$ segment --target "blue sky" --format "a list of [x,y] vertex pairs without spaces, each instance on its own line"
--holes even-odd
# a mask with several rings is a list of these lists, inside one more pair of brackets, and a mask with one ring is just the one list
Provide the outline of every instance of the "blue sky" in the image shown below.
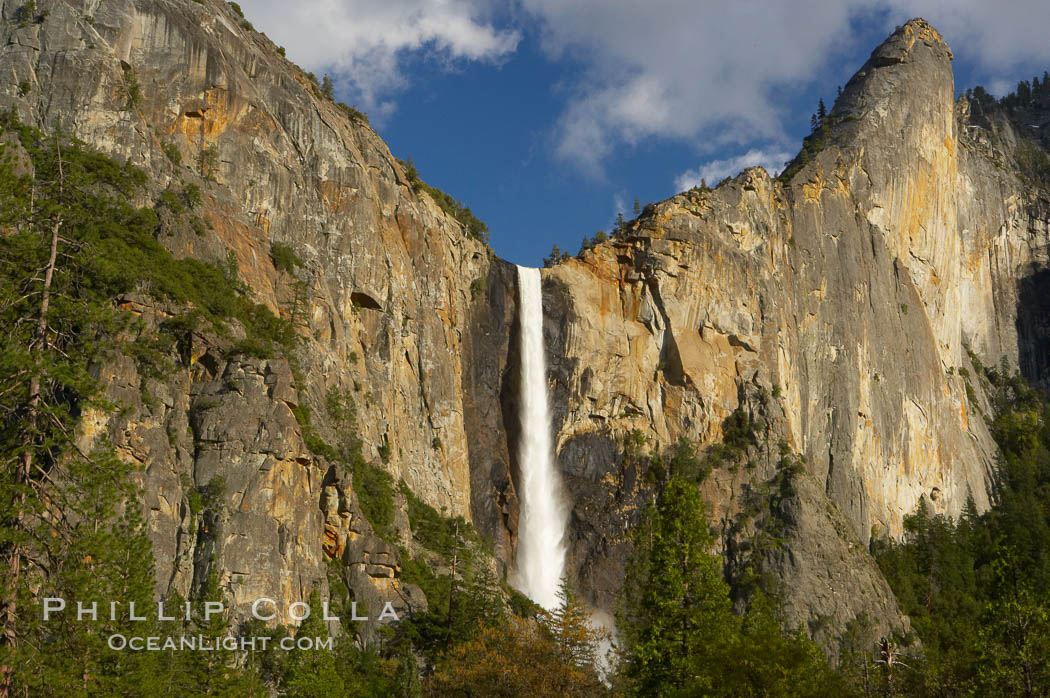
[[515,263],[538,266],[554,244],[575,254],[583,237],[610,228],[618,210],[630,217],[635,197],[643,204],[671,196],[703,175],[712,183],[753,163],[777,168],[797,151],[820,96],[828,103],[896,24],[923,15],[939,28],[953,49],[957,92],[979,83],[998,94],[1050,67],[1050,45],[1044,31],[1050,24],[1050,4],[1025,0],[994,5],[978,0],[883,0],[879,2],[800,0],[790,3],[741,0],[731,3],[672,0],[584,2],[580,0],[326,0],[293,4],[271,0],[242,1],[246,16],[306,69],[334,76],[338,99],[362,108],[397,157],[413,159],[423,179],[463,201],[490,227],[492,245],[499,255]]

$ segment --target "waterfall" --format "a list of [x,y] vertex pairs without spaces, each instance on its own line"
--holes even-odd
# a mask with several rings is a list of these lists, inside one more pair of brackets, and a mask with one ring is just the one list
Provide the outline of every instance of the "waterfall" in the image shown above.
[[564,571],[566,550],[565,533],[568,521],[568,511],[553,454],[544,346],[541,277],[539,269],[519,267],[520,374],[519,501],[518,542],[514,586],[544,608],[553,609],[558,606],[557,592]]

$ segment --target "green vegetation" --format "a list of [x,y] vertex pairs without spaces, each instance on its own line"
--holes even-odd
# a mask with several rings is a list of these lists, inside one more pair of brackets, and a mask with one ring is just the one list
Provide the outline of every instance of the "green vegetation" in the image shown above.
[[405,173],[407,179],[415,191],[420,192],[425,191],[443,211],[458,221],[464,228],[467,234],[476,239],[481,240],[487,243],[489,230],[486,224],[474,216],[470,209],[444,192],[429,185],[421,179],[410,157],[407,162],[398,161]]
[[177,216],[185,213],[187,209],[193,209],[200,205],[201,201],[201,197],[199,189],[196,184],[187,184],[180,193],[176,193],[169,188],[163,191],[160,196],[158,202],[158,207],[163,207],[167,209]]
[[284,272],[294,276],[298,268],[303,266],[303,260],[298,257],[290,246],[279,243],[272,243],[270,250],[270,257],[275,269],[280,272]]
[[543,267],[548,268],[560,263],[567,261],[572,258],[572,255],[567,252],[562,252],[558,245],[553,245],[550,257],[545,257],[543,261]]
[[[226,668],[227,655],[111,652],[103,640],[112,633],[158,634],[158,621],[131,621],[125,616],[95,625],[77,622],[69,615],[45,624],[33,609],[41,596],[134,601],[144,609],[153,603],[153,557],[141,511],[133,466],[120,460],[103,435],[86,452],[74,440],[80,415],[87,408],[113,410],[102,398],[92,369],[122,350],[115,337],[138,331],[135,319],[116,309],[113,299],[132,291],[150,293],[158,299],[196,306],[194,322],[211,323],[213,331],[223,332],[228,322],[239,319],[254,336],[273,338],[279,325],[244,298],[230,270],[192,260],[176,260],[153,239],[157,214],[129,203],[141,195],[146,176],[136,168],[105,158],[66,136],[47,136],[6,114],[0,116],[0,329],[0,416],[3,426],[0,448],[0,552],[7,572],[0,583],[1,659],[0,683],[14,694],[158,695],[163,685],[178,694],[220,686],[230,694],[251,695]],[[202,514],[219,506],[220,481],[189,494],[189,506]],[[187,322],[174,320],[162,327],[160,347],[166,337],[176,354]],[[164,354],[139,337],[127,345],[146,363]],[[33,164],[32,175],[15,173],[13,149],[20,148]],[[217,590],[207,585],[190,602],[197,603]],[[177,687],[181,680],[193,682],[194,689]]]
[[37,23],[43,20],[37,11],[37,6],[35,0],[28,0],[25,4],[16,11],[15,18],[20,24],[21,29],[31,23]]
[[585,236],[582,241],[580,250],[577,256],[581,255],[586,251],[594,248],[594,247],[607,241],[608,237],[602,230],[597,231],[592,239]]
[[1050,158],[1045,151],[1032,141],[1025,139],[1019,139],[1014,155],[1023,177],[1031,184],[1039,186],[1050,186]]
[[[81,293],[90,293],[93,301],[99,303],[120,295],[145,289],[160,299],[196,308],[213,331],[226,335],[228,322],[237,321],[243,326],[248,336],[269,352],[277,345],[289,345],[295,338],[290,326],[275,316],[265,306],[251,302],[237,276],[235,266],[228,263],[223,267],[188,258],[177,260],[152,237],[157,225],[157,215],[147,208],[133,208],[127,200],[145,184],[145,174],[130,165],[124,165],[87,150],[80,142],[70,141],[63,145],[63,175],[68,182],[78,182],[79,196],[67,204],[66,221],[75,217],[78,253],[76,261]],[[51,172],[57,180],[57,154],[53,141],[34,129],[17,123],[9,114],[0,117],[0,130],[16,134],[37,168],[38,178]],[[182,203],[189,206],[199,201],[199,190],[189,185],[182,193]],[[175,195],[168,190],[161,199],[170,202]],[[32,183],[18,182],[16,186],[28,187]],[[30,215],[24,209],[13,215]]]
[[[189,365],[195,333],[226,335],[239,323],[247,336],[233,353],[283,353],[296,368],[294,327],[251,301],[231,256],[219,265],[172,257],[157,241],[158,213],[131,204],[144,196],[146,177],[141,171],[96,154],[71,138],[46,136],[6,115],[0,117],[0,250],[0,460],[0,550],[7,573],[0,582],[0,667],[0,680],[14,695],[264,695],[420,696],[418,661],[424,662],[432,694],[457,695],[464,646],[491,632],[503,638],[522,626],[544,638],[548,662],[535,676],[593,677],[593,668],[577,668],[571,650],[581,612],[577,605],[549,622],[532,617],[540,611],[499,582],[488,545],[463,519],[442,516],[412,495],[404,494],[419,555],[404,554],[404,580],[417,583],[426,591],[430,610],[386,628],[383,642],[363,649],[352,634],[337,640],[335,652],[112,652],[104,644],[108,635],[282,635],[281,627],[263,632],[258,623],[234,628],[224,613],[203,621],[202,605],[225,598],[214,570],[189,597],[194,620],[77,623],[74,613],[44,624],[32,609],[42,595],[75,599],[119,599],[147,609],[155,602],[152,549],[142,516],[134,466],[121,461],[102,435],[85,454],[73,440],[85,408],[116,409],[102,400],[93,370],[122,351],[135,358],[143,374],[162,377],[178,364]],[[392,538],[396,494],[388,473],[362,459],[353,394],[332,390],[322,405],[337,439],[328,445],[312,425],[310,408],[299,404],[293,411],[310,449],[351,470],[356,498],[378,534]],[[193,537],[207,541],[228,514],[225,482],[218,476],[200,487],[184,477],[182,490]],[[114,300],[134,291],[185,308],[149,334],[143,322],[119,310]],[[160,193],[157,209],[185,210],[199,204],[200,190],[188,186]],[[333,564],[328,577],[333,610],[347,615],[351,593],[341,567]],[[207,393],[193,399],[188,433],[195,439],[193,414],[221,407],[220,398]],[[325,634],[316,614],[296,634]],[[15,173],[23,149],[33,164],[32,175]],[[296,267],[291,256],[276,248],[277,265]],[[530,618],[513,620],[506,600]],[[184,605],[177,594],[166,600],[173,609]],[[168,424],[170,443],[182,437]],[[385,438],[382,450],[389,456],[391,445]]]
[[481,545],[481,540],[471,525],[461,517],[450,518],[438,513],[435,509],[418,498],[402,479],[398,487],[406,502],[406,511],[413,535],[417,541],[427,549],[447,556],[451,554],[457,543],[457,537],[475,545]]
[[830,137],[831,129],[837,118],[828,112],[822,98],[818,102],[817,112],[812,115],[810,123],[811,131],[809,135],[805,137],[802,148],[793,160],[788,163],[778,179],[785,183],[789,182],[799,170],[815,158],[817,154],[825,148]]
[[370,123],[367,115],[356,108],[341,102],[335,102],[335,106],[338,108],[352,121],[367,125]]
[[700,193],[708,193],[714,190],[706,184],[706,179],[702,178],[699,185],[695,185],[690,191]]
[[627,695],[715,695],[738,696],[777,695],[806,696],[850,695],[849,687],[828,664],[821,650],[800,631],[782,631],[783,621],[773,600],[758,590],[751,594],[744,615],[733,614],[729,585],[724,581],[721,558],[710,551],[714,544],[696,484],[673,476],[638,530],[617,617],[621,648],[621,671],[615,684]]
[[166,141],[161,144],[162,151],[171,163],[177,166],[181,165],[182,159],[181,153],[178,148],[173,142]]
[[[311,88],[316,96],[331,102],[352,122],[368,125],[369,121],[367,115],[356,108],[348,105],[344,103],[335,101],[335,91],[333,79],[328,75],[324,75],[320,83],[314,73],[305,73],[311,84]],[[283,47],[278,47],[278,54],[285,56]]]
[[[906,519],[904,542],[873,541],[872,550],[914,629],[914,637],[898,638],[909,670],[899,670],[882,681],[893,683],[895,695],[933,695],[1032,696],[1050,693],[1050,445],[1050,408],[1042,395],[1004,367],[998,370],[978,368],[991,390],[994,415],[989,424],[1000,450],[992,509],[980,515],[971,499],[957,521],[936,513],[924,498],[915,513]],[[875,657],[860,657],[870,667]],[[914,638],[922,642],[921,647],[910,643]]]
[[219,160],[218,148],[215,144],[211,144],[202,150],[200,156],[200,174],[204,179],[214,182]]
[[969,102],[972,122],[987,127],[994,114],[1004,117],[1012,124],[1018,136],[1013,155],[1023,180],[1030,185],[1040,187],[1050,186],[1050,157],[1046,154],[1050,147],[1050,133],[1046,127],[1047,111],[1050,106],[1050,74],[1044,71],[1042,78],[1036,77],[1018,82],[1016,89],[998,100],[979,85],[967,91],[964,96]]
[[430,696],[556,696],[570,698],[591,698],[607,695],[611,692],[600,680],[596,662],[600,634],[590,628],[587,621],[587,609],[567,584],[563,583],[560,594],[561,605],[539,623],[513,618],[481,627],[473,638],[455,646],[444,655],[428,685]]
[[639,429],[633,429],[624,435],[623,439],[625,459],[630,460],[638,460],[643,454],[643,449],[647,442],[644,433]]
[[141,106],[142,94],[137,78],[132,67],[124,63],[123,68],[124,86],[126,101],[125,108],[130,111],[138,109]]
[[361,462],[353,470],[353,488],[363,513],[372,525],[379,537],[389,540],[394,537],[394,512],[395,514],[393,479],[385,470],[370,464]]

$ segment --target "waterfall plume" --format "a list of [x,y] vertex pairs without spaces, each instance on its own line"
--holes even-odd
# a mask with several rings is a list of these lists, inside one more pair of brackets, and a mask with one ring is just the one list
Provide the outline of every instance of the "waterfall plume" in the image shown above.
[[518,266],[520,341],[520,432],[518,452],[520,512],[518,526],[518,541],[513,582],[518,589],[544,608],[551,609],[558,607],[557,591],[565,568],[566,545],[565,536],[569,514],[553,453],[544,346],[541,277],[539,269]]

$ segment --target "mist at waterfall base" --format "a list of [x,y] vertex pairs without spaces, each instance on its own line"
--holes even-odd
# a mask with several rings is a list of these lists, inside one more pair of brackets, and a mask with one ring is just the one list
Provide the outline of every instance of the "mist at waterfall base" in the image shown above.
[[558,590],[565,569],[566,537],[569,509],[554,461],[543,336],[543,319],[541,277],[539,269],[518,266],[521,375],[520,379],[519,500],[518,545],[512,584],[536,603],[548,610],[553,610],[559,605]]

